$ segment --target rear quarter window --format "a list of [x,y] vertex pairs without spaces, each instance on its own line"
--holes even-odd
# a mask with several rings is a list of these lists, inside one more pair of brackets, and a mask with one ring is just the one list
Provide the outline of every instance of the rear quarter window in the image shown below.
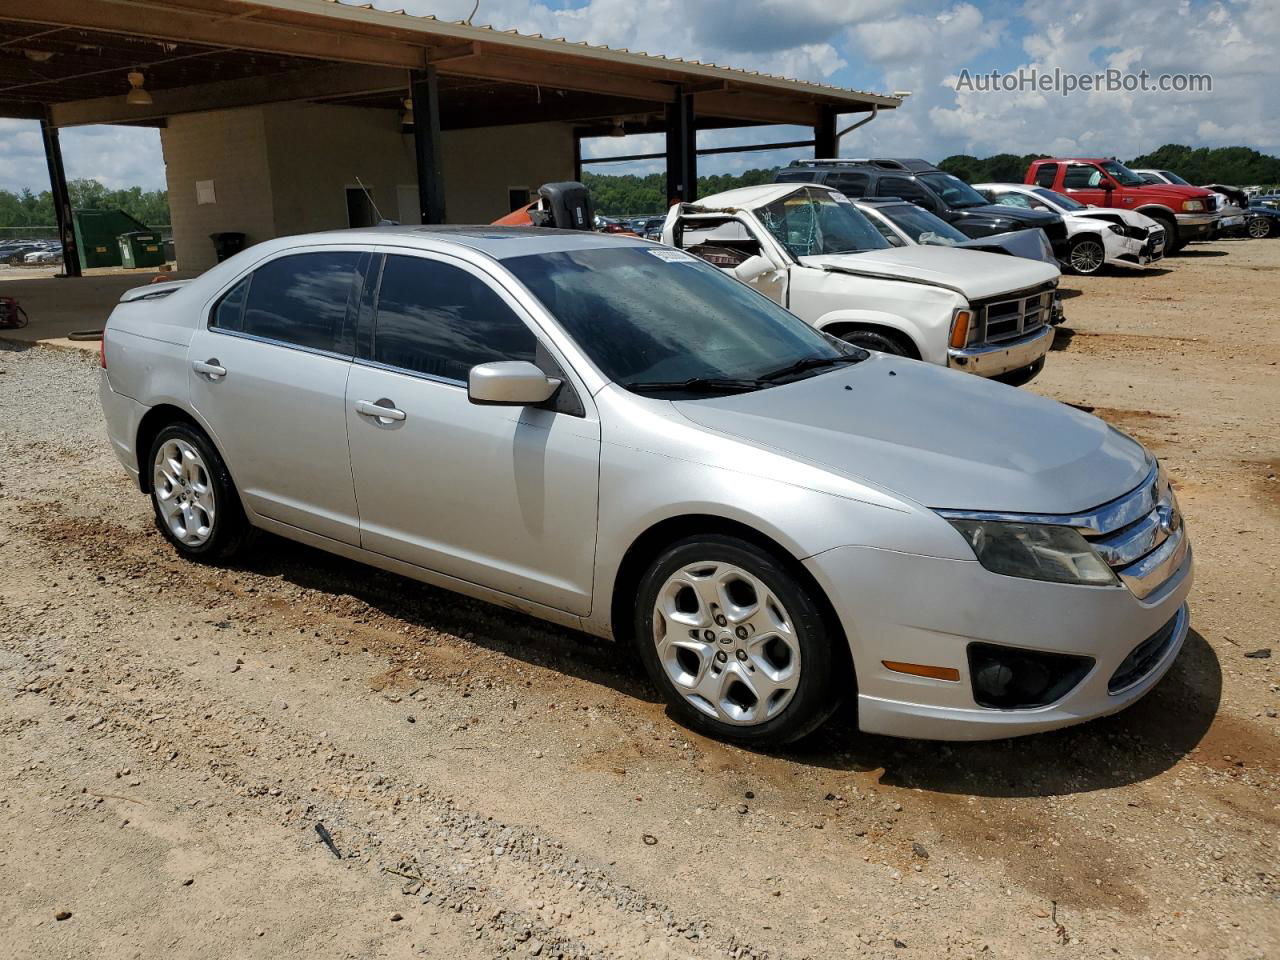
[[1054,163],[1047,163],[1038,167],[1034,178],[1037,185],[1045,187],[1052,187],[1055,182],[1058,168],[1058,164]]

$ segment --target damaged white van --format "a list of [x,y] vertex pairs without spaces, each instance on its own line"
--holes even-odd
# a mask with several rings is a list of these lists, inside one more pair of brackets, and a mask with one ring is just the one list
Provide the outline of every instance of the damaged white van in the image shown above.
[[1052,342],[1060,271],[1051,264],[971,250],[924,246],[894,248],[842,193],[822,185],[782,183],[736,189],[670,208],[662,239],[732,273],[819,329],[868,349],[910,357],[1017,384],[1028,382],[1041,371]]

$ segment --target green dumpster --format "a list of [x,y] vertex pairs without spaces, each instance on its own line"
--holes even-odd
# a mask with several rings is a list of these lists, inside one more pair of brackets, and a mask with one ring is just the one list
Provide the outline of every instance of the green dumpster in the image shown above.
[[82,268],[120,266],[122,262],[118,237],[122,234],[135,231],[150,232],[146,226],[122,210],[76,210],[73,215],[74,232]]
[[120,235],[117,239],[122,266],[129,269],[158,266],[165,263],[164,245],[157,233],[141,231],[130,231]]

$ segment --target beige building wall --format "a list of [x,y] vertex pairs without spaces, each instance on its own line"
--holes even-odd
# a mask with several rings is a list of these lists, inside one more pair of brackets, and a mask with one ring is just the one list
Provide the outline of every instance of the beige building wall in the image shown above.
[[[276,235],[263,112],[261,107],[174,116],[161,132],[174,241],[181,269],[202,271],[216,263],[211,233],[229,231],[244,232],[250,244]],[[197,183],[212,183],[213,203],[200,203],[197,194]]]
[[[401,133],[398,111],[315,104],[282,104],[173,117],[161,132],[179,267],[200,272],[216,262],[210,232],[242,231],[251,243],[278,236],[348,227],[346,189],[364,183],[384,218],[417,223],[416,164],[412,137]],[[508,190],[523,187],[533,191],[543,183],[573,178],[573,127],[560,122],[444,132],[443,166],[449,223],[488,223],[509,212]],[[197,181],[213,181],[214,203],[197,203]]]

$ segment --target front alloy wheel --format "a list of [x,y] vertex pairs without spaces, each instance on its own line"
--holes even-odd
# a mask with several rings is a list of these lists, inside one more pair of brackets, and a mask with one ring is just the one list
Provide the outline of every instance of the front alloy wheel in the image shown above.
[[1074,242],[1069,252],[1069,263],[1073,271],[1078,274],[1087,275],[1095,274],[1101,270],[1105,262],[1105,252],[1102,242],[1092,238],[1087,238]]
[[780,601],[760,579],[733,563],[712,562],[687,565],[669,576],[659,592],[653,612],[653,639],[668,679],[691,706],[719,722],[736,725],[756,725],[778,715],[792,699],[801,676],[802,662],[793,621]]
[[755,544],[734,537],[710,534],[688,538],[670,546],[655,560],[641,580],[633,632],[647,670],[680,720],[708,735],[756,745],[783,744],[802,737],[820,725],[838,705],[837,690],[855,687],[851,669],[839,670],[848,660],[837,654],[844,639],[823,612],[815,586],[797,565]]

